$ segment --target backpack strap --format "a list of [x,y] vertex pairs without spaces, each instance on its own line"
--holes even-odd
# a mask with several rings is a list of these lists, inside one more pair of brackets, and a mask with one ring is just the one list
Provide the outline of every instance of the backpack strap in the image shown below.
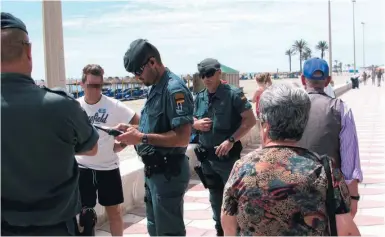
[[336,221],[336,213],[335,215],[336,208],[336,204],[335,200],[333,182],[330,164],[330,162],[329,164],[330,158],[326,155],[319,156],[318,154],[308,151],[317,158],[323,166],[327,177],[328,183],[326,205],[329,221],[330,228],[330,232],[331,236],[338,236]]

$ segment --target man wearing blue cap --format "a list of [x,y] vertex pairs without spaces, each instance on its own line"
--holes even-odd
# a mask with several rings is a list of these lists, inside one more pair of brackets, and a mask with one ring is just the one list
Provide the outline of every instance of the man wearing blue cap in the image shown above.
[[75,154],[90,155],[96,155],[97,149],[98,133],[88,121],[88,117],[77,101],[62,91],[38,87],[31,77],[32,65],[31,45],[25,24],[19,19],[8,13],[1,12],[1,109],[2,113],[1,122],[2,131],[1,148],[1,171],[2,175],[1,192],[1,235],[15,235],[19,236],[32,235],[46,236],[75,235],[76,227],[76,216],[80,210],[80,197],[78,187],[79,170],[75,158]]
[[136,145],[138,155],[142,157],[145,167],[145,196],[148,232],[152,236],[185,236],[186,232],[183,217],[183,199],[189,183],[190,173],[188,158],[185,154],[189,141],[193,119],[193,100],[192,95],[182,80],[163,65],[159,52],[155,47],[146,40],[139,39],[132,42],[124,57],[124,65],[126,70],[133,74],[147,86],[152,86],[140,118],[139,129],[122,125],[117,127],[126,133],[117,137],[118,141],[130,145]]
[[340,99],[335,99],[326,95],[323,88],[330,83],[331,77],[329,74],[329,66],[325,60],[318,58],[312,58],[304,62],[303,73],[301,79],[311,99],[311,108],[308,122],[301,140],[298,144],[303,147],[321,154],[326,154],[334,159],[337,168],[340,168],[348,185],[352,201],[351,204],[351,212],[354,218],[357,211],[357,205],[360,198],[358,191],[358,183],[362,181],[363,177],[361,169],[357,135],[352,110]]

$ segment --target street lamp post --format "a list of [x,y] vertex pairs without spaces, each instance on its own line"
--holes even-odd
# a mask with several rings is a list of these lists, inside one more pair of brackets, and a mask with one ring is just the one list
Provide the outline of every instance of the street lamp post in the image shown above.
[[355,11],[354,6],[356,2],[356,0],[352,0],[353,12],[353,43],[354,59],[354,73],[356,73],[356,54],[355,39]]
[[365,67],[365,22],[361,22],[362,26],[363,42],[363,67]]
[[42,2],[43,24],[44,43],[45,65],[45,78],[47,87],[51,88],[54,87],[59,87],[66,88],[65,66],[64,55],[63,31],[62,20],[62,14],[61,1],[44,1]]
[[[332,40],[331,23],[331,2],[332,1],[328,0],[328,21],[329,27],[328,25],[329,31],[329,67],[332,68]],[[329,70],[329,76],[332,76],[332,71],[334,70]]]

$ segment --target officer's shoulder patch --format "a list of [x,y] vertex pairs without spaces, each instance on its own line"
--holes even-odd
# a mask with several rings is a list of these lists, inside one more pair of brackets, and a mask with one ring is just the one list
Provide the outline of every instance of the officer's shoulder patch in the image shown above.
[[185,99],[185,97],[184,93],[180,92],[178,92],[174,94],[174,98],[177,104],[178,103],[183,103]]
[[49,88],[45,86],[42,86],[41,88],[47,91],[57,94],[68,97],[73,98],[74,98],[73,95],[65,91],[65,89],[58,87],[53,88]]
[[232,89],[235,94],[235,95],[240,97],[242,101],[247,101],[247,99],[244,93],[242,88],[239,88],[236,87],[232,88]]

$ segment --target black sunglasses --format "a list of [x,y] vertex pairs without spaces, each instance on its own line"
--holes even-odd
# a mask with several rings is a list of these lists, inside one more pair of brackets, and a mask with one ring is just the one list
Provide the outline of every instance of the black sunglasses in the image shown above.
[[138,69],[133,72],[135,74],[133,75],[140,76],[143,72],[145,67],[149,62],[152,57],[149,57],[143,65]]
[[209,78],[213,76],[218,70],[216,69],[211,69],[203,73],[200,73],[200,77],[203,79],[205,78]]
[[102,88],[103,84],[86,84],[86,87],[89,88],[99,89]]

